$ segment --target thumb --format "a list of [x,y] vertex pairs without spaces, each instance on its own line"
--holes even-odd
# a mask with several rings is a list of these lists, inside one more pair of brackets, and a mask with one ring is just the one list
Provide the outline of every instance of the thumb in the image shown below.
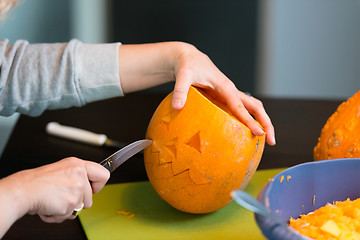
[[100,191],[106,183],[110,177],[110,174],[108,170],[99,164],[94,162],[88,161],[86,161],[85,166],[87,172],[88,178],[91,183],[91,185],[93,193],[96,193]]
[[182,109],[185,105],[187,99],[187,95],[190,87],[191,85],[190,81],[187,81],[187,79],[190,79],[188,75],[183,72],[179,72],[177,76],[172,98],[172,105],[173,109],[178,110]]

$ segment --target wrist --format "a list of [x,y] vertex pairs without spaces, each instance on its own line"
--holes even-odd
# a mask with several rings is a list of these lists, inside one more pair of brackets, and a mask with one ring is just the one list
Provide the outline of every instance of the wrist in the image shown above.
[[0,188],[1,202],[5,204],[1,208],[10,213],[16,220],[20,218],[26,214],[29,210],[28,197],[24,188],[25,184],[20,182],[22,178],[18,176],[23,172],[19,172],[14,174],[0,180]]
[[195,54],[202,53],[193,45],[188,43],[182,42],[173,42],[174,45],[172,49],[173,49],[171,55],[172,57],[170,61],[172,66],[173,66],[172,73],[174,77],[174,81],[179,69],[179,67],[183,68],[187,68],[191,69],[192,66],[189,66],[188,62],[189,59],[193,59],[197,55]]
[[1,211],[0,218],[0,240],[6,232],[11,226],[15,222],[20,218],[28,212],[27,208],[26,199],[24,202],[24,196],[22,188],[17,186],[16,179],[13,179],[13,175],[9,175],[11,176],[1,179],[0,180],[0,213]]
[[163,42],[158,43],[131,45],[122,45],[119,47],[118,60],[120,81],[124,94],[160,85],[168,82],[175,81],[177,66],[184,55],[191,52],[190,49],[195,49],[192,45],[182,42]]

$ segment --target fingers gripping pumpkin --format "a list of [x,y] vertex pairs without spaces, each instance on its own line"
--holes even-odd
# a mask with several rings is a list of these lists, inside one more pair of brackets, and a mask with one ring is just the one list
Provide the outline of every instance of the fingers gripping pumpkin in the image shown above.
[[182,211],[192,213],[208,213],[221,208],[231,202],[230,192],[235,189],[245,188],[255,171],[261,158],[265,142],[265,136],[258,137],[252,134],[250,130],[233,116],[225,105],[211,98],[198,89],[191,86],[185,107],[179,111],[173,110],[171,106],[172,92],[163,100],[155,112],[149,124],[146,137],[153,140],[153,145],[144,151],[145,165],[149,180],[161,198],[174,207]]
[[342,158],[360,158],[360,137],[359,139],[360,131],[360,91],[359,91],[340,105],[333,115],[328,119],[322,130],[316,146],[314,149],[314,160],[318,160]]

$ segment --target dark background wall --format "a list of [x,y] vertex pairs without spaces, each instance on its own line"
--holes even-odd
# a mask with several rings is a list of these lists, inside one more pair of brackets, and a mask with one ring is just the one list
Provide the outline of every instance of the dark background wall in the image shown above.
[[[254,91],[256,53],[257,13],[257,1],[251,0],[240,1],[238,0],[193,0],[189,1],[181,0],[112,0],[110,4],[111,17],[113,18],[110,34],[112,35],[113,41],[119,41],[125,44],[134,43],[146,43],[166,41],[184,41],[195,45],[198,49],[207,54],[223,73],[225,73],[242,91],[249,92]],[[173,86],[172,83],[155,89],[171,91]]]

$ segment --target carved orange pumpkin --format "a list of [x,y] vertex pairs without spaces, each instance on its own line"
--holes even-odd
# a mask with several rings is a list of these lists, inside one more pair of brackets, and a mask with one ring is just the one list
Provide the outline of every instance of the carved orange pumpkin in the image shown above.
[[319,160],[341,158],[356,158],[360,157],[360,91],[359,91],[346,101],[341,104],[336,111],[327,121],[321,132],[321,134],[317,144],[314,150],[314,160]]
[[179,210],[191,213],[208,213],[221,208],[231,202],[230,192],[235,189],[244,188],[248,184],[258,165],[264,148],[265,136],[258,137],[252,134],[250,130],[233,116],[225,105],[211,98],[199,89],[191,87],[185,107],[179,111],[173,110],[171,106],[172,93],[167,96],[158,107],[149,123],[146,138],[154,140],[152,146],[144,150],[144,159],[148,177],[152,185],[162,199]]

